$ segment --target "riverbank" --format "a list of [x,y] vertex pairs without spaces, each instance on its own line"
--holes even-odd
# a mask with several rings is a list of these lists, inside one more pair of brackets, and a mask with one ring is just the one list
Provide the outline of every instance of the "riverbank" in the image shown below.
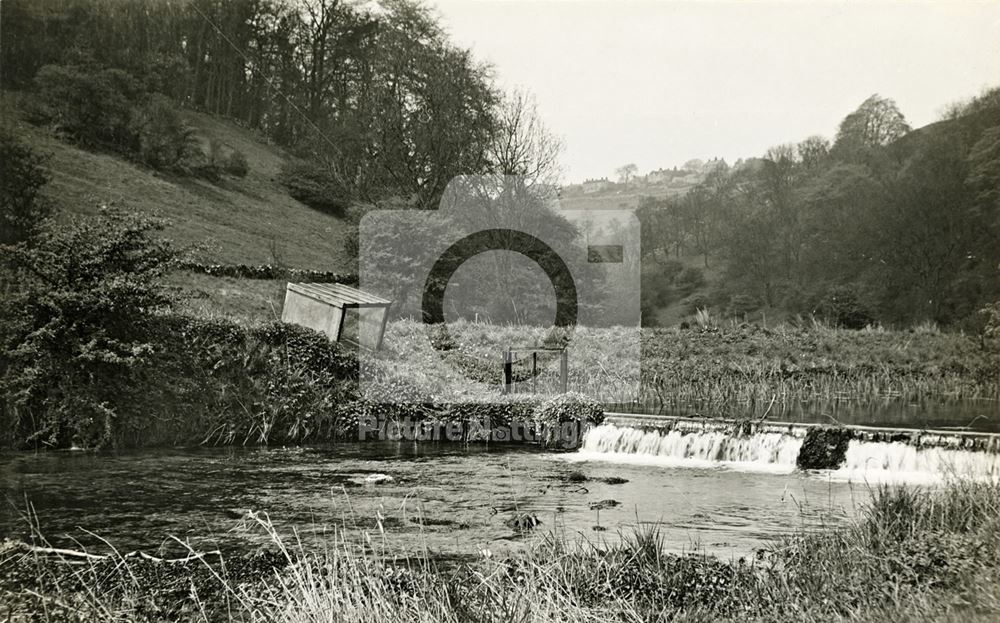
[[267,551],[223,561],[213,554],[170,563],[126,555],[97,559],[6,543],[0,553],[4,596],[0,616],[27,621],[30,613],[46,613],[49,620],[344,621],[676,621],[870,621],[897,620],[994,621],[1000,614],[1000,488],[996,485],[955,482],[940,490],[877,489],[858,517],[845,527],[793,534],[749,560],[724,561],[710,556],[665,554],[656,531],[644,528],[625,534],[621,543],[612,544],[557,534],[533,549],[503,557],[475,551],[463,560],[438,560],[426,555],[400,558],[380,545],[379,533],[393,528],[379,524],[363,547],[344,541],[323,551],[307,551],[297,545],[294,535],[279,534],[264,515],[253,515],[252,521],[271,538]]
[[[708,319],[695,326],[674,329],[576,328],[568,345],[568,385],[563,389],[557,361],[541,358],[538,377],[531,374],[535,359],[520,352],[512,370],[517,399],[500,399],[505,350],[567,345],[566,336],[550,335],[549,327],[518,327],[462,322],[430,328],[414,321],[393,321],[387,329],[386,347],[366,371],[369,384],[360,392],[358,355],[350,345],[329,342],[324,335],[267,318],[238,319],[209,305],[194,308],[181,303],[187,295],[164,280],[182,261],[181,253],[159,235],[165,225],[120,209],[106,208],[100,218],[47,223],[33,239],[6,250],[0,285],[10,303],[0,313],[0,445],[16,448],[86,448],[205,444],[282,444],[357,438],[359,422],[368,417],[455,420],[487,416],[491,423],[535,419],[542,398],[567,389],[608,405],[627,402],[640,410],[697,409],[702,416],[764,417],[774,409],[810,401],[932,400],[983,401],[985,419],[995,418],[1000,389],[999,345],[961,334],[925,329],[908,331],[834,329],[815,322],[769,328],[746,324],[719,325]],[[493,404],[483,408],[463,406],[475,402]]]
[[[902,402],[932,399],[956,401],[969,400],[997,401],[1000,397],[1000,352],[995,345],[961,333],[948,333],[926,328],[919,330],[890,330],[879,327],[857,330],[830,327],[818,321],[767,327],[751,324],[727,324],[638,330],[642,346],[638,362],[628,329],[577,327],[569,347],[568,389],[588,394],[609,403],[618,402],[618,381],[633,374],[640,379],[638,403],[648,410],[683,408],[742,416],[758,415],[766,409],[807,402],[896,400]],[[501,353],[508,348],[550,342],[548,327],[509,327],[459,321],[449,324],[445,347],[429,354],[408,345],[398,358],[401,374],[418,380],[429,394],[473,393],[475,389],[455,373],[457,369],[476,381],[502,384]],[[403,320],[390,323],[385,343],[411,345],[439,334],[421,323]],[[530,391],[530,357],[524,357],[514,366],[513,377],[524,391]],[[554,389],[558,378],[556,365],[538,376],[538,385]]]
[[[358,388],[358,356],[350,345],[331,344],[320,334],[278,322],[246,323],[174,313],[154,317],[144,325],[145,352],[127,365],[83,365],[78,359],[63,363],[49,358],[51,378],[79,378],[78,394],[63,407],[46,398],[59,385],[37,377],[37,369],[24,369],[31,392],[9,393],[3,439],[6,447],[131,447],[198,444],[225,445],[308,443],[357,438],[361,421],[405,417],[449,423],[473,420],[507,426],[518,421],[531,421],[542,400],[532,396],[523,361],[513,368],[520,395],[501,397],[502,365],[499,353],[516,338],[524,342],[545,338],[542,329],[516,336],[511,328],[459,323],[449,328],[455,348],[425,357],[416,348],[381,364],[377,386],[364,398]],[[851,422],[853,404],[862,417],[893,409],[893,405],[950,404],[933,417],[951,417],[959,427],[972,421],[982,430],[992,430],[1000,413],[1000,357],[992,350],[981,350],[973,339],[957,334],[920,333],[812,328],[739,326],[711,331],[695,329],[643,330],[639,401],[614,408],[700,416],[807,421],[821,411],[832,414],[823,423]],[[570,347],[568,390],[615,403],[614,373],[607,362],[619,361],[614,330],[579,328]],[[389,325],[389,338],[412,344],[426,339],[426,326],[403,320]],[[403,395],[428,397],[410,409],[389,408],[386,404]],[[492,405],[452,405],[441,396],[478,397]],[[538,377],[541,390],[555,390],[556,373],[549,369]],[[924,427],[901,411],[892,415],[892,425]],[[85,380],[107,369],[109,381],[100,388]],[[640,367],[625,357],[620,365]],[[487,393],[474,380],[493,386]],[[11,360],[7,374],[19,374]]]

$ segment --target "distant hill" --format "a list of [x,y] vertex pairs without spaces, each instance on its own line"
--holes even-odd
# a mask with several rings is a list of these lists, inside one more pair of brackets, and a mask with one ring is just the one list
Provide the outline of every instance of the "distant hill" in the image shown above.
[[582,183],[564,185],[561,189],[560,202],[564,209],[637,209],[643,198],[659,198],[683,195],[703,181],[707,174],[721,161],[713,160],[706,163],[699,160],[690,162],[684,169],[666,170],[662,169],[637,177],[626,184],[606,180],[588,180]]
[[245,178],[227,177],[217,183],[155,172],[114,155],[83,150],[54,136],[44,128],[34,127],[20,120],[18,110],[8,100],[4,105],[4,116],[13,121],[37,151],[47,155],[52,179],[42,193],[57,206],[59,214],[96,213],[100,204],[111,202],[169,220],[167,235],[181,246],[204,245],[198,253],[199,260],[214,263],[281,263],[298,268],[339,271],[348,270],[351,264],[343,251],[344,221],[336,216],[315,210],[291,198],[276,180],[285,156],[281,149],[267,143],[255,134],[229,121],[190,111],[182,113],[201,139],[211,137],[246,155],[250,170]]

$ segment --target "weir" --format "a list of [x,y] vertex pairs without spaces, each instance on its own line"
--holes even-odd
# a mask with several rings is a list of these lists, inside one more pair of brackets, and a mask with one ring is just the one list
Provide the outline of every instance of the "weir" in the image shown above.
[[[647,430],[668,431],[675,430],[687,432],[724,431],[733,431],[739,426],[743,432],[762,433],[777,433],[804,438],[810,429],[830,427],[824,424],[769,421],[723,419],[607,412],[604,419],[605,424]],[[917,447],[935,447],[973,450],[1000,453],[1000,434],[971,431],[896,428],[855,425],[837,426],[850,431],[853,439],[871,442],[898,442]]]
[[950,476],[979,479],[1000,479],[1000,434],[965,431],[919,430],[865,426],[828,426],[804,423],[733,420],[611,413],[606,413],[603,424],[588,431],[581,447],[580,458],[627,460],[680,466],[723,465],[758,470],[790,472],[800,468],[815,468],[815,453],[825,454],[823,467],[840,476],[861,480],[905,480],[930,481]]

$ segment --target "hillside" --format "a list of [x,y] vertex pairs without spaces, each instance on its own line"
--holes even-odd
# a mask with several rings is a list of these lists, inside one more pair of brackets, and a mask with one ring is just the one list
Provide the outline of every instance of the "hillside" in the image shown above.
[[345,270],[350,266],[343,251],[344,222],[340,218],[317,211],[291,198],[276,180],[285,156],[282,150],[263,141],[259,136],[228,121],[189,111],[183,115],[202,140],[210,136],[246,155],[250,173],[243,179],[227,177],[217,183],[165,174],[134,164],[115,155],[86,151],[58,138],[45,129],[32,126],[20,119],[19,111],[7,101],[3,115],[13,121],[36,150],[47,155],[51,179],[42,194],[57,206],[57,214],[94,213],[102,203],[111,202],[168,219],[167,235],[181,246],[201,245],[196,254],[199,260],[212,263],[285,264],[294,267],[321,270]]

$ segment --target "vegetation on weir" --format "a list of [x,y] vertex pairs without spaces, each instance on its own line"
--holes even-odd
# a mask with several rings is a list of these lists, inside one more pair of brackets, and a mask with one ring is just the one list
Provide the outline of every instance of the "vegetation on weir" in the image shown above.
[[292,535],[278,534],[264,515],[253,516],[272,539],[268,550],[222,560],[217,553],[169,563],[127,554],[89,557],[10,542],[0,548],[0,614],[19,621],[34,611],[44,620],[103,621],[280,621],[292,623],[318,621],[597,621],[867,621],[900,620],[993,621],[1000,615],[1000,489],[994,484],[953,483],[941,490],[877,489],[856,519],[846,527],[794,534],[758,552],[752,560],[725,561],[699,554],[678,555],[665,552],[654,528],[637,528],[608,543],[556,534],[540,537],[537,546],[498,559],[484,554],[461,561],[436,560],[429,552],[415,558],[398,559],[381,547],[376,534],[364,545],[343,541],[324,551],[302,551]]

